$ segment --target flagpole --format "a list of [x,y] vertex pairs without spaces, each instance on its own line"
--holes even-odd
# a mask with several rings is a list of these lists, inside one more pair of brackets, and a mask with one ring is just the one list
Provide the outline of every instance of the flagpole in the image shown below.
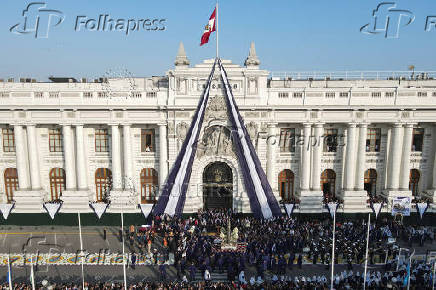
[[34,274],[33,259],[33,253],[31,256],[31,282],[32,290],[35,290],[35,281]]
[[332,259],[331,276],[331,289],[333,289],[333,284],[334,272],[334,268],[335,250],[335,226],[336,214],[336,210],[334,211],[333,222],[333,234],[332,251]]
[[366,288],[367,271],[368,259],[369,243],[370,225],[370,218],[371,214],[369,212],[368,219],[368,226],[367,233],[366,250],[365,264],[364,271],[364,282],[363,289],[365,290]]
[[218,26],[218,0],[216,2],[216,58],[220,57],[219,56],[219,35],[218,31],[219,33]]
[[13,290],[12,284],[11,271],[10,259],[10,255],[8,254],[7,260],[8,264],[8,274],[9,286],[10,290]]
[[411,289],[410,288],[410,283],[411,263],[412,256],[415,254],[415,248],[409,258],[409,263],[407,277],[408,277],[407,286],[407,290]]
[[78,212],[78,219],[79,229],[80,247],[80,251],[82,256],[81,261],[81,266],[82,282],[82,286],[84,290],[85,288],[84,269],[84,265],[83,248],[83,243],[82,234],[81,223],[80,212]]

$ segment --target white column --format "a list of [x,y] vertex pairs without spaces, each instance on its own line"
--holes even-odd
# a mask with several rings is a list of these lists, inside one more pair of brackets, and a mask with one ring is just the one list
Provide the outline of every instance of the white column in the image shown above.
[[356,160],[356,123],[348,123],[347,134],[346,153],[345,166],[345,170],[344,190],[349,191],[354,190],[355,184]]
[[133,186],[132,163],[132,152],[131,143],[130,124],[124,124],[123,127],[123,149],[124,157],[123,155],[124,167],[124,178],[125,176],[124,189],[126,190],[130,189],[131,186]]
[[27,165],[27,156],[25,148],[24,133],[23,126],[19,125],[14,125],[15,146],[16,150],[16,164],[19,183],[19,190],[25,190],[29,189],[29,177]]
[[311,144],[315,144],[312,147],[312,172],[311,189],[314,191],[320,191],[321,189],[320,183],[321,165],[321,161],[323,150],[323,144],[324,140],[323,135],[323,124],[314,124],[314,135],[315,141]]
[[413,128],[413,124],[408,123],[410,124],[406,124],[404,129],[403,146],[402,154],[401,171],[400,183],[399,185],[400,189],[405,191],[409,190],[410,166],[410,158],[412,142]]
[[357,159],[355,187],[357,191],[363,191],[364,189],[364,176],[365,172],[366,154],[366,149],[367,129],[367,125],[366,123],[362,123],[359,127],[359,135]]
[[39,156],[38,158],[39,147],[36,138],[36,130],[35,125],[31,124],[32,125],[27,125],[27,129],[28,153],[30,164],[30,170],[31,184],[32,190],[40,190],[41,188],[40,174],[39,165]]
[[302,136],[303,140],[299,140],[302,145],[301,150],[301,172],[300,187],[302,191],[306,191],[309,190],[310,186],[310,172],[311,166],[310,161],[311,139],[311,124],[309,123],[304,123],[303,125]]
[[167,141],[167,127],[166,123],[162,123],[158,125],[159,127],[159,180],[159,184],[162,188],[164,184],[168,174],[168,162]]
[[76,126],[76,148],[77,156],[76,154],[77,159],[76,159],[77,181],[77,186],[79,190],[84,190],[88,189],[86,163],[87,165],[85,154],[84,138],[83,129],[83,125],[79,124],[77,125]]
[[71,190],[76,188],[76,177],[74,165],[74,155],[71,126],[69,125],[63,125],[63,144],[65,163],[66,185],[66,190]]
[[120,155],[120,134],[118,125],[111,125],[111,133],[112,154],[111,159],[112,157],[112,169],[113,185],[113,189],[116,190],[121,190],[122,188],[121,162]]
[[273,190],[277,188],[277,177],[275,176],[276,156],[276,148],[278,145],[279,141],[277,135],[277,123],[269,123],[268,126],[267,150],[267,155],[266,170],[267,178],[269,182],[271,187]]
[[392,128],[392,132],[389,161],[388,174],[389,177],[388,180],[387,188],[391,190],[399,190],[399,177],[400,173],[401,157],[402,141],[401,137],[402,125],[401,123],[395,123]]

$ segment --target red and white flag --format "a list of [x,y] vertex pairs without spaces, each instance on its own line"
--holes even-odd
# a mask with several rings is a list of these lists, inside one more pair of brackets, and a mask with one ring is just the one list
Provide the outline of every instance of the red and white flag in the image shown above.
[[210,17],[209,21],[205,28],[204,32],[202,36],[200,46],[204,45],[204,44],[208,43],[210,35],[212,32],[216,31],[216,7]]

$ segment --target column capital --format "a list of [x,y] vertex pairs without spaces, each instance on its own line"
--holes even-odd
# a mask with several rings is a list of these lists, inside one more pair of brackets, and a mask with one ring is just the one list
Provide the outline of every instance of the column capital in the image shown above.
[[402,128],[402,127],[404,123],[400,122],[394,122],[396,123],[392,123],[392,127],[395,128]]
[[403,125],[407,128],[412,128],[418,124],[419,123],[406,123]]
[[347,127],[352,128],[356,128],[357,127],[357,123],[355,122],[349,122],[348,124],[347,122]]
[[85,125],[82,123],[74,123],[70,125],[72,125],[73,126],[78,127],[82,127]]
[[370,123],[368,122],[363,122],[358,124],[360,128],[367,128],[368,127]]
[[268,122],[267,125],[268,128],[274,128],[278,126],[278,122]]
[[302,122],[302,126],[306,128],[309,127],[310,127],[314,124],[310,122],[304,122],[303,124]]
[[108,126],[115,127],[121,125],[118,123],[107,123]]
[[132,123],[122,123],[121,125],[124,127],[131,127],[132,125]]
[[157,126],[161,127],[162,126],[167,126],[167,123],[165,122],[160,122],[162,123],[157,123]]
[[322,122],[318,122],[313,124],[315,128],[324,128],[322,127],[326,124]]

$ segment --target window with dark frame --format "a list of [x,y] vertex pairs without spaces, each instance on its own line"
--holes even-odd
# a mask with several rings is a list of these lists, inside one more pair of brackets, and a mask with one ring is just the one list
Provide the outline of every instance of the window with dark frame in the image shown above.
[[324,152],[337,152],[338,142],[338,130],[336,129],[325,129],[324,140]]
[[62,196],[62,192],[64,191],[66,186],[65,171],[63,168],[52,168],[49,175],[50,181],[51,196],[51,200],[57,200]]
[[3,148],[3,152],[15,152],[15,144],[14,129],[12,128],[3,128],[2,130]]
[[52,152],[62,152],[63,150],[63,139],[62,132],[60,128],[50,128],[49,131],[49,151]]
[[381,129],[379,128],[369,128],[367,132],[366,147],[366,152],[380,152],[381,136]]
[[152,168],[143,168],[141,171],[140,175],[141,191],[141,203],[143,204],[147,204],[156,203],[156,199],[158,191],[158,174],[156,170]]
[[109,152],[109,142],[108,129],[104,129],[98,128],[100,129],[95,129],[95,152]]
[[4,172],[4,177],[5,191],[7,199],[7,203],[11,203],[13,200],[14,190],[18,190],[19,184],[17,170],[16,168],[7,168]]
[[322,172],[321,177],[320,184],[321,182],[321,188],[323,192],[324,198],[335,198],[336,174],[332,169],[327,169]]
[[282,128],[280,131],[280,138],[279,142],[280,146],[280,152],[286,153],[289,152],[295,152],[296,143],[295,128]]
[[155,136],[154,129],[141,129],[141,152],[155,152]]
[[424,129],[422,128],[414,128],[413,130],[412,149],[413,152],[422,152],[423,147],[424,135]]
[[103,201],[106,198],[110,191],[112,187],[112,173],[110,169],[106,168],[98,168],[95,173],[96,196],[96,201],[101,202],[99,201]]
[[280,173],[278,177],[278,183],[280,194],[281,197],[283,201],[291,201],[294,196],[294,174],[291,170],[287,169],[286,169],[281,172]]
[[364,178],[364,190],[367,191],[367,194],[372,197],[375,197],[376,195],[376,189],[377,177],[377,173],[375,169],[369,169],[365,171]]

